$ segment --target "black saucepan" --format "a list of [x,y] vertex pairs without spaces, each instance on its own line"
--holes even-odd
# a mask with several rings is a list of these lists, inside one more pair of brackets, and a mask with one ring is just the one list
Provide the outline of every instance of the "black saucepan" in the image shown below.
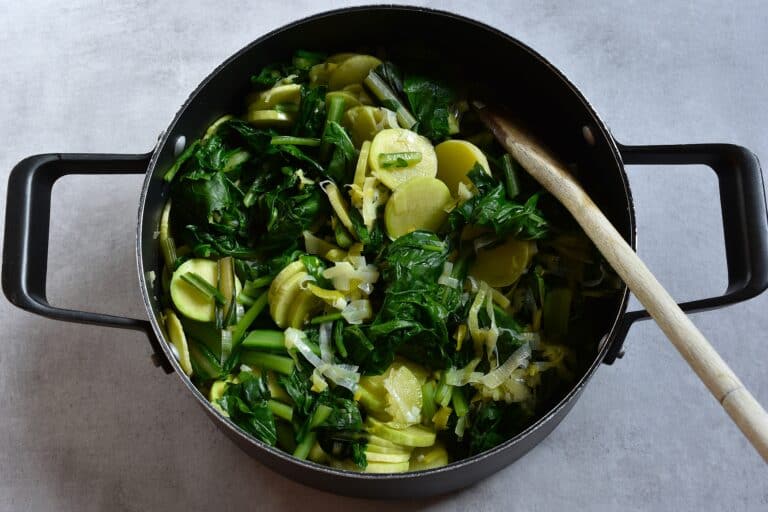
[[[628,292],[622,293],[593,314],[597,332],[605,333],[582,378],[545,415],[520,434],[489,451],[435,470],[394,475],[371,475],[346,472],[300,460],[254,439],[217,413],[183,373],[166,343],[152,276],[159,274],[160,259],[155,232],[168,189],[160,178],[184,140],[198,137],[209,123],[225,113],[239,110],[239,102],[249,88],[249,76],[265,64],[286,59],[298,48],[332,50],[398,48],[401,54],[422,53],[451,73],[479,83],[488,100],[503,103],[505,95],[528,98],[524,105],[509,105],[565,159],[588,171],[579,176],[588,192],[633,248],[636,241],[634,208],[624,164],[702,164],[711,167],[718,176],[724,228],[729,284],[723,295],[681,304],[688,311],[719,307],[753,297],[768,287],[768,224],[762,174],[756,157],[743,147],[725,144],[658,146],[625,146],[617,143],[581,93],[545,59],[519,41],[491,27],[452,14],[420,8],[385,6],[342,9],[314,16],[285,26],[253,42],[215,69],[189,97],[151,152],[142,155],[52,154],[32,156],[20,162],[11,172],[8,193],[2,275],[3,290],[11,302],[24,309],[53,319],[146,331],[152,347],[154,363],[169,372],[174,371],[215,423],[244,450],[269,467],[297,481],[336,493],[368,497],[413,497],[443,493],[472,484],[518,459],[546,437],[570,410],[596,369],[622,355],[622,344],[630,324],[649,315],[644,311],[626,312]],[[138,281],[150,320],[133,319],[53,307],[46,302],[46,273],[51,186],[66,174],[118,174],[137,173],[146,174],[138,210],[137,243]]]

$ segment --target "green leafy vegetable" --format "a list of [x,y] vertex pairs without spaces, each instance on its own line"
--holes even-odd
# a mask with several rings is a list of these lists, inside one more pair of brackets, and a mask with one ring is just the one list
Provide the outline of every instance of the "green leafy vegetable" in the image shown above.
[[294,135],[299,136],[316,138],[320,138],[324,126],[326,114],[325,95],[326,97],[326,87],[323,86],[312,88],[305,84],[301,87],[301,97],[299,111],[297,119],[292,131]]
[[269,391],[268,385],[264,377],[260,378],[249,372],[241,372],[239,376],[241,382],[237,384],[230,384],[222,397],[218,402],[222,409],[228,413],[233,422],[268,445],[274,445],[277,439],[277,434],[274,417],[268,402],[271,397]]
[[415,75],[406,77],[403,83],[403,89],[413,112],[418,122],[416,131],[436,142],[440,142],[450,134],[449,118],[451,105],[456,99],[455,92],[442,82]]
[[415,231],[397,239],[389,245],[379,261],[383,279],[395,290],[416,288],[422,284],[434,283],[441,274],[449,252],[449,246],[433,233],[425,231]]
[[335,148],[326,172],[334,180],[341,183],[348,182],[353,168],[357,160],[358,153],[353,144],[349,136],[342,126],[336,122],[330,121],[326,125],[323,135],[323,143],[335,146]]
[[457,230],[464,224],[492,227],[497,235],[510,235],[525,239],[538,239],[544,237],[547,233],[547,223],[542,214],[537,208],[538,194],[534,194],[522,204],[507,199],[504,185],[485,172],[479,164],[475,164],[474,168],[469,172],[468,176],[477,190],[477,194],[470,199],[457,206],[449,216],[449,222],[452,229]]

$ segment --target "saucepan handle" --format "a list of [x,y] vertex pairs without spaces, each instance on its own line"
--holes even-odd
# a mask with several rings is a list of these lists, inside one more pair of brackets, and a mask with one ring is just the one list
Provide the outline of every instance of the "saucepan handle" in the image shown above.
[[[768,288],[768,217],[762,171],[756,155],[744,147],[730,144],[694,144],[686,145],[618,146],[625,165],[688,165],[695,164],[709,166],[717,174],[721,206],[728,276],[728,286],[724,293],[717,296],[694,300],[680,304],[682,310],[690,312],[712,309],[743,301],[756,296]],[[629,328],[635,321],[650,318],[646,309],[626,313],[616,333],[618,339],[623,340]],[[621,354],[621,343],[614,343],[604,362],[611,363]]]
[[4,247],[2,261],[2,288],[7,298],[16,306],[36,314],[58,320],[138,330],[146,333],[154,351],[153,361],[167,372],[173,371],[148,321],[104,314],[55,307],[49,304],[46,295],[46,282],[48,251],[51,195],[53,185],[60,177],[71,174],[95,175],[144,174],[149,164],[150,154],[126,155],[100,154],[43,154],[26,158],[17,164],[10,174],[7,199]]

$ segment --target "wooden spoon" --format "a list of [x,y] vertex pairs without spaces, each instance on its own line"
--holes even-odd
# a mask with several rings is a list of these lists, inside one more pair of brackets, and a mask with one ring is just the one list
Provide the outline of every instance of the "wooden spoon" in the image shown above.
[[473,106],[501,144],[522,167],[565,206],[616,272],[623,280],[687,362],[766,462],[768,462],[768,414],[667,292],[570,173],[563,164],[508,117],[476,102]]

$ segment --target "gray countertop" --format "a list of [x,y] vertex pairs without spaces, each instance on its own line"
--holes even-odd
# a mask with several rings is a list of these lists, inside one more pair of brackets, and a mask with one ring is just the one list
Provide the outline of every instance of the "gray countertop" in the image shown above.
[[[0,299],[0,510],[188,510],[193,509],[354,510],[768,510],[768,472],[763,462],[652,323],[633,326],[626,342],[627,356],[612,366],[601,367],[573,411],[550,437],[512,466],[466,491],[422,502],[386,503],[341,498],[292,483],[250,459],[213,426],[179,382],[151,365],[146,340],[138,333],[55,322],[28,314]],[[42,152],[147,152],[190,91],[221,61],[264,32],[322,8],[308,1],[216,2],[169,2],[39,1],[5,3],[0,16],[0,142],[0,210],[4,210],[8,172],[21,157]],[[747,146],[768,162],[768,58],[768,9],[764,2],[692,2],[676,0],[649,9],[646,2],[424,2],[480,19],[516,36],[550,59],[585,93],[622,143],[732,142]],[[54,304],[144,317],[136,281],[133,240],[140,177],[113,178],[67,177],[55,186],[50,254],[49,294]],[[715,175],[701,167],[629,168],[639,221],[639,252],[676,298],[685,299],[720,293],[727,282]],[[768,405],[768,294],[746,303],[692,317],[761,402]],[[333,0],[323,8],[348,4]]]

